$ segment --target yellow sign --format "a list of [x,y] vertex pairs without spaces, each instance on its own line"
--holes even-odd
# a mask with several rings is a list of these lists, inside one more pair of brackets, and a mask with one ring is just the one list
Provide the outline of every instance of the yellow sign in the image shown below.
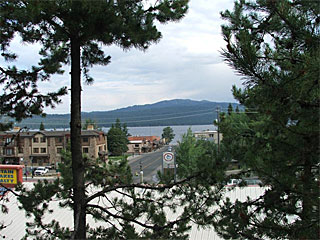
[[0,183],[13,184],[17,184],[17,170],[15,169],[0,169]]

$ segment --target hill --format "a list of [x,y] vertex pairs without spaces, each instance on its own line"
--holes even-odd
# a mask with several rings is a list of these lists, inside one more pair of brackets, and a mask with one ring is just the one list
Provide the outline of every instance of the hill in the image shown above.
[[[122,123],[127,123],[127,125],[131,127],[140,126],[155,126],[190,125],[199,125],[212,124],[217,117],[216,108],[220,107],[221,111],[227,111],[229,103],[225,102],[196,101],[187,99],[177,99],[164,101],[151,104],[130,106],[125,108],[118,109],[110,111],[105,111],[83,112],[82,117],[83,123],[87,119],[92,119],[97,122],[99,127],[109,127],[119,118]],[[26,126],[33,129],[38,129],[42,121],[44,124],[45,128],[69,128],[70,114],[49,114],[44,118],[37,116],[30,119],[27,119],[17,125],[22,127]],[[233,102],[232,105],[235,108],[239,105]]]

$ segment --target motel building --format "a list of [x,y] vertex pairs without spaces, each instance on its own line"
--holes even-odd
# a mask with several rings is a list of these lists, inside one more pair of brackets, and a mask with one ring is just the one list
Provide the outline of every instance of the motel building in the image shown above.
[[[55,169],[61,161],[61,152],[66,149],[70,142],[70,131],[22,131],[18,128],[14,128],[13,131],[0,132],[0,164],[7,164],[33,166],[49,166]],[[82,130],[81,135],[82,152],[91,159],[95,159],[100,158],[107,161],[107,135],[102,131],[90,129],[86,130]]]

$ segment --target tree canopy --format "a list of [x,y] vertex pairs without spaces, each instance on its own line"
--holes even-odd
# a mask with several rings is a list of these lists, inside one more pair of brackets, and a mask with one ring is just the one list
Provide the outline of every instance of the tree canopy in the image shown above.
[[107,141],[108,149],[111,153],[112,155],[119,156],[123,155],[128,149],[127,145],[128,143],[127,134],[128,136],[128,131],[125,124],[122,125],[119,119],[117,119],[115,124],[111,126],[107,134]]
[[[41,45],[39,64],[26,71],[16,70],[16,66],[0,70],[5,77],[2,81],[10,92],[4,94],[1,102],[6,114],[19,118],[41,113],[44,106],[52,106],[59,101],[59,96],[66,93],[66,88],[62,88],[56,93],[45,95],[37,94],[37,81],[49,80],[51,75],[64,73],[62,67],[68,63],[71,67],[70,73],[71,77],[71,143],[74,204],[74,238],[85,238],[86,234],[85,204],[86,198],[84,178],[85,173],[84,164],[81,153],[81,76],[88,83],[92,83],[93,79],[89,74],[89,68],[95,65],[107,65],[112,57],[106,56],[101,46],[115,44],[124,49],[137,48],[143,50],[147,49],[150,45],[159,41],[162,36],[156,26],[156,22],[164,23],[181,19],[185,14],[188,8],[188,0],[176,0],[170,1],[166,0],[154,1],[119,1],[109,0],[91,1],[87,0],[77,1],[48,1],[19,0],[15,1],[2,1],[0,5],[1,21],[0,31],[2,56],[7,60],[13,60],[17,57],[8,48],[16,33],[20,35],[24,43],[32,44],[36,43]],[[30,103],[23,101],[25,97],[30,95],[29,88],[32,96]],[[20,94],[16,95],[15,87]]]
[[225,61],[243,77],[243,88],[233,87],[233,94],[240,103],[246,107],[246,111],[233,113],[224,117],[220,124],[220,130],[223,134],[223,144],[234,159],[238,160],[246,170],[243,174],[253,174],[257,176],[268,186],[264,194],[258,199],[249,199],[245,201],[227,202],[217,211],[216,217],[220,215],[220,221],[216,226],[222,236],[229,238],[243,237],[250,239],[264,238],[277,239],[317,239],[319,235],[319,125],[320,108],[319,99],[320,54],[319,17],[319,1],[246,1],[236,1],[233,11],[225,11],[220,15],[229,22],[222,27],[223,36],[228,46],[222,52]]
[[165,141],[167,144],[171,142],[174,138],[175,135],[173,129],[171,127],[167,127],[163,129],[162,138],[166,140]]
[[90,118],[89,118],[85,120],[85,122],[82,127],[82,130],[87,130],[90,125],[91,127],[92,125],[93,129],[98,129],[98,125],[97,125],[96,121]]

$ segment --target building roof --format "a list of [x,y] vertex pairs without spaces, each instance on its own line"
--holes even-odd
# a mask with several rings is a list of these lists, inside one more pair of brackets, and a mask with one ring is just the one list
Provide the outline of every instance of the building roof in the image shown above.
[[[14,135],[18,135],[18,133],[20,137],[32,137],[37,134],[41,134],[47,137],[57,137],[70,136],[70,132],[69,130],[65,131],[53,131],[55,130],[49,131],[44,130],[42,131],[30,131],[24,132],[8,131],[4,131],[0,132],[0,136]],[[81,132],[81,136],[98,136],[102,134],[105,135],[107,134],[102,131],[94,130],[82,130]]]
[[[2,214],[2,219],[8,226],[1,230],[1,237],[5,237],[5,239],[22,239],[26,233],[26,223],[32,221],[32,218],[27,218],[24,211],[19,209],[20,204],[17,200],[17,197],[11,193],[8,194],[9,201],[5,203],[9,210],[8,214]],[[59,207],[59,201],[50,201],[50,207],[53,211],[53,213],[44,215],[43,219],[47,222],[54,220],[58,221],[60,224],[60,226],[68,227],[72,228],[73,222],[73,212],[67,208],[63,208]],[[254,187],[248,187],[240,188],[236,187],[231,191],[226,194],[226,197],[229,197],[233,202],[237,199],[243,202],[248,196],[254,199],[259,197],[264,192],[266,188],[253,186]],[[192,223],[192,227],[189,233],[189,240],[223,240],[220,238],[212,227],[208,227],[204,229],[200,228],[196,225]],[[104,225],[107,223],[95,222],[92,218],[88,216],[87,219],[87,223],[91,227],[95,227]],[[168,219],[174,219],[175,217],[174,213],[168,210]],[[33,187],[33,183],[26,182],[22,184],[26,187],[29,188]],[[118,196],[117,193],[111,193],[110,197],[114,197]]]
[[132,144],[139,144],[143,142],[142,140],[129,140],[129,143]]
[[128,139],[130,141],[135,141],[139,140],[144,141],[159,141],[160,139],[160,137],[156,136],[129,136]]
[[213,133],[217,133],[217,131],[215,130],[207,130],[203,131],[195,131],[194,134],[206,134]]

